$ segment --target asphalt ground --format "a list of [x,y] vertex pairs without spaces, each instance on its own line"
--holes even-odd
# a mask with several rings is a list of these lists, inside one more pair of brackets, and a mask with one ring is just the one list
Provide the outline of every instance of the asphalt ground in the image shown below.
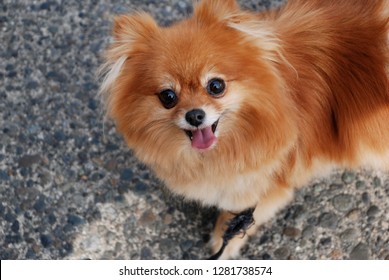
[[[98,93],[99,82],[95,74],[102,62],[101,56],[109,41],[113,15],[140,10],[148,11],[163,25],[168,25],[192,13],[191,1],[168,0],[122,1],[88,0],[20,1],[0,0],[0,259],[202,259],[211,255],[207,244],[217,213],[215,208],[206,208],[173,195],[163,187],[148,168],[137,161],[116,132],[113,123],[104,121],[103,107],[100,103]],[[387,174],[366,170],[352,171],[338,170],[329,176],[312,182],[297,193],[293,202],[261,228],[242,251],[242,258],[249,259],[389,259],[389,182]],[[241,0],[240,4],[248,9],[259,10],[279,5],[279,1]]]

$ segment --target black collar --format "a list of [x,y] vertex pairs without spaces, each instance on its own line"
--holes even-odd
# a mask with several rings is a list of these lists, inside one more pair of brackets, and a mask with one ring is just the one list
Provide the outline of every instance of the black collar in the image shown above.
[[209,260],[215,260],[219,259],[228,243],[233,237],[238,235],[241,234],[245,235],[247,229],[248,229],[253,225],[255,221],[254,220],[253,213],[255,209],[255,206],[254,208],[250,208],[243,211],[239,213],[232,219],[227,223],[227,227],[228,226],[223,235],[223,242],[222,246],[218,252],[210,257]]

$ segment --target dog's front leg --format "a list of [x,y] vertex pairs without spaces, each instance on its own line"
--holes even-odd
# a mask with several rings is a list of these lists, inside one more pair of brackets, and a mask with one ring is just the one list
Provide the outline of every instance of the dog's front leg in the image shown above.
[[[293,197],[293,191],[291,188],[277,187],[268,191],[264,197],[260,199],[253,214],[254,218],[254,225],[247,229],[244,233],[237,236],[230,240],[219,259],[230,259],[238,257],[241,249],[246,242],[249,236],[253,235],[256,231],[258,227],[272,218],[276,212],[288,204]],[[217,253],[223,245],[223,236],[229,225],[236,215],[227,211],[222,211],[219,215],[215,226],[211,243],[213,253]]]

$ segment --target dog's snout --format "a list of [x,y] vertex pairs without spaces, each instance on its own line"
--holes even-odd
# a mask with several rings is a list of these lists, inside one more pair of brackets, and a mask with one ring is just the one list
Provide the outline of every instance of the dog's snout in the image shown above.
[[197,127],[203,124],[206,115],[205,112],[201,109],[194,109],[186,113],[185,118],[188,123],[193,126]]

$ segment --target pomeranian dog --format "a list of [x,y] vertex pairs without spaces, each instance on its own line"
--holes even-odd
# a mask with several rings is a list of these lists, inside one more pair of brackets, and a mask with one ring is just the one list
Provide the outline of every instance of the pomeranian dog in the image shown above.
[[[139,159],[151,168],[172,192],[207,205],[217,206],[221,211],[213,233],[212,246],[215,253],[223,244],[222,238],[226,225],[236,213],[255,207],[254,213],[255,225],[247,231],[248,235],[254,234],[256,228],[274,216],[277,211],[291,201],[295,189],[307,184],[313,177],[322,176],[332,168],[354,168],[363,167],[389,169],[389,0],[290,0],[277,10],[258,13],[241,10],[235,0],[202,0],[195,3],[193,16],[168,27],[160,27],[150,15],[140,12],[133,15],[122,15],[115,18],[113,29],[113,41],[106,52],[105,77],[101,87],[109,115],[115,122],[118,130]],[[221,258],[237,258],[240,249],[248,238],[231,239]]]

